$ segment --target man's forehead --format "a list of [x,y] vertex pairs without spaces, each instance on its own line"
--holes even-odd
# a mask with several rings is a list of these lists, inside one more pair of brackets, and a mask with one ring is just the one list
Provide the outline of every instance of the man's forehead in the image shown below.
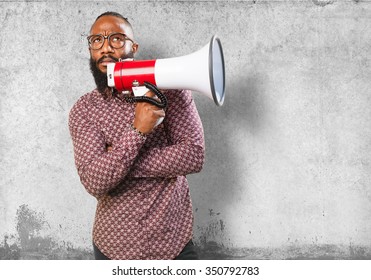
[[130,26],[125,20],[118,17],[112,16],[104,16],[100,18],[92,25],[91,30],[90,29],[91,34],[106,33],[118,32],[125,33],[129,33],[128,36],[131,32],[131,30]]

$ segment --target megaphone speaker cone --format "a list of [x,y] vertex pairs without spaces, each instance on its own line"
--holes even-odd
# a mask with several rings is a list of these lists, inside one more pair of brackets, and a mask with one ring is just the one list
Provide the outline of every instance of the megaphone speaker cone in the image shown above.
[[221,43],[219,38],[215,34],[211,40],[209,48],[209,68],[210,82],[213,99],[215,103],[219,106],[223,105],[225,94],[225,74],[224,57]]

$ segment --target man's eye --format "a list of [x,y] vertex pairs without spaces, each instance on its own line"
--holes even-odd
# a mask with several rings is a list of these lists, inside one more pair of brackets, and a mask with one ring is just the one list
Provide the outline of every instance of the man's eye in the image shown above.
[[121,37],[122,36],[113,36],[111,39],[112,42],[118,42],[123,41]]
[[94,36],[89,39],[91,44],[93,44],[100,43],[102,40],[101,36]]
[[92,42],[95,43],[99,43],[103,40],[99,37],[94,37],[96,38],[92,38]]

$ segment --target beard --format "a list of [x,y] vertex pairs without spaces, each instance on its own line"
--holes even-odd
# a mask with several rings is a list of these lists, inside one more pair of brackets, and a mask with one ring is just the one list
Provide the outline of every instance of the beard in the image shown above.
[[[109,58],[115,61],[115,62],[119,62],[117,61],[120,60],[110,55],[105,55],[107,56],[103,56],[97,60],[95,60],[90,57],[90,69],[97,87],[97,90],[105,96],[107,97],[111,95],[111,91],[109,87],[108,88],[107,78],[107,74],[101,71],[97,66],[98,63],[105,58]],[[129,58],[133,58],[134,57],[133,52],[129,52],[131,53],[126,54],[121,57],[122,60]],[[116,91],[116,89],[113,90]]]

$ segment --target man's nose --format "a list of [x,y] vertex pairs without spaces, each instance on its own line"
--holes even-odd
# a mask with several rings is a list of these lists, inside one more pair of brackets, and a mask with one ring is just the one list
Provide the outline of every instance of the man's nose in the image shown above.
[[107,37],[104,41],[103,45],[101,49],[101,52],[104,53],[111,53],[113,52],[113,48],[110,45],[108,38]]

